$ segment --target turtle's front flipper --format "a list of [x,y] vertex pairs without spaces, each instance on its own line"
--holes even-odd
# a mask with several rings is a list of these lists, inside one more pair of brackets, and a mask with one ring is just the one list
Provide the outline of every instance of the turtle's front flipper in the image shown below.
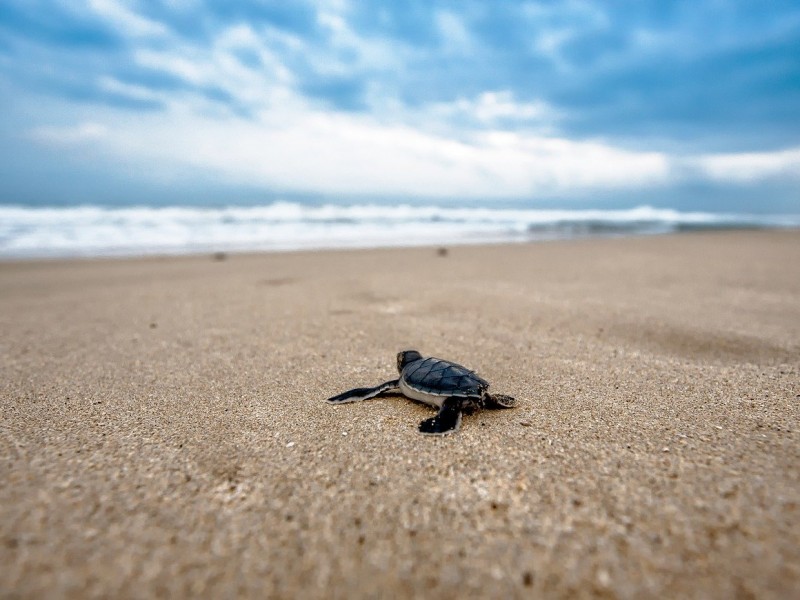
[[515,407],[517,403],[516,399],[510,396],[498,394],[486,394],[484,397],[484,403],[486,408],[502,409],[503,408],[511,408]]
[[424,434],[429,435],[443,435],[456,432],[459,428],[461,423],[462,415],[463,398],[453,397],[448,397],[443,403],[438,414],[434,417],[422,421],[419,425],[419,431]]
[[378,396],[385,393],[394,392],[398,390],[398,380],[394,380],[382,384],[373,388],[358,388],[350,390],[336,396],[327,399],[327,402],[333,404],[340,404],[354,402],[364,400]]

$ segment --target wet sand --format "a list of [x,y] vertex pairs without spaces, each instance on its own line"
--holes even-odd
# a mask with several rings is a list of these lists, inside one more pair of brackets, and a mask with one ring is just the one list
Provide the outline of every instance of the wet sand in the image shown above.
[[[606,597],[789,598],[800,587],[800,234],[796,232],[732,232],[502,246],[452,247],[444,257],[433,248],[111,260],[0,263],[0,596],[5,597],[305,597]],[[518,409],[469,414],[456,435],[437,439],[418,435],[417,424],[433,410],[398,397],[332,407],[323,400],[350,387],[373,385],[394,377],[396,352],[407,347],[465,364],[520,401]]]

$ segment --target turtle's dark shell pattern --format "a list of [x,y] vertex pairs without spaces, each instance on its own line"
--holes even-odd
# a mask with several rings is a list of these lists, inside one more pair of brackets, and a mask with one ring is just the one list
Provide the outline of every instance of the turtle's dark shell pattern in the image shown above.
[[412,362],[403,369],[401,377],[407,385],[419,391],[436,395],[480,398],[484,390],[490,386],[488,382],[463,366],[441,359],[430,357]]
[[375,387],[355,388],[327,399],[330,404],[340,404],[358,401],[398,392],[410,399],[438,408],[437,415],[419,423],[419,431],[426,435],[445,435],[457,431],[460,426],[463,413],[468,413],[477,408],[506,409],[516,406],[516,400],[510,396],[488,393],[489,383],[470,370],[458,364],[432,357],[424,358],[417,350],[403,350],[396,355],[399,378],[385,382]]

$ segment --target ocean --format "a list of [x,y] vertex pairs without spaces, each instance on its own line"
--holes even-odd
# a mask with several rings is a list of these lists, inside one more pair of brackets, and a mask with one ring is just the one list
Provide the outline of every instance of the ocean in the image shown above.
[[289,250],[526,242],[602,236],[651,235],[693,230],[737,228],[800,228],[800,215],[758,215],[687,212],[643,206],[622,210],[562,210],[478,207],[416,206],[401,204],[342,204],[310,205],[294,202],[275,202],[258,206],[223,206],[219,207],[149,206],[109,207],[88,205],[54,208],[0,205],[0,259],[88,257],[108,257],[193,254],[215,252],[283,251]]

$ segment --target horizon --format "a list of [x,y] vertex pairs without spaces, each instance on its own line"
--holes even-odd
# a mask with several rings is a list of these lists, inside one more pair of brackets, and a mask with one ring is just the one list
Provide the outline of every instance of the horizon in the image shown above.
[[0,132],[0,204],[29,206],[148,205],[218,206],[268,204],[283,200],[319,205],[389,203],[565,209],[622,209],[644,206],[725,213],[800,214],[800,86],[800,8],[790,2],[730,6],[712,2],[663,4],[652,2],[601,7],[587,3],[513,2],[489,5],[479,2],[416,2],[400,7],[386,1],[361,5],[341,0],[292,3],[185,1],[143,3],[108,0],[77,2],[8,0],[0,9]]

